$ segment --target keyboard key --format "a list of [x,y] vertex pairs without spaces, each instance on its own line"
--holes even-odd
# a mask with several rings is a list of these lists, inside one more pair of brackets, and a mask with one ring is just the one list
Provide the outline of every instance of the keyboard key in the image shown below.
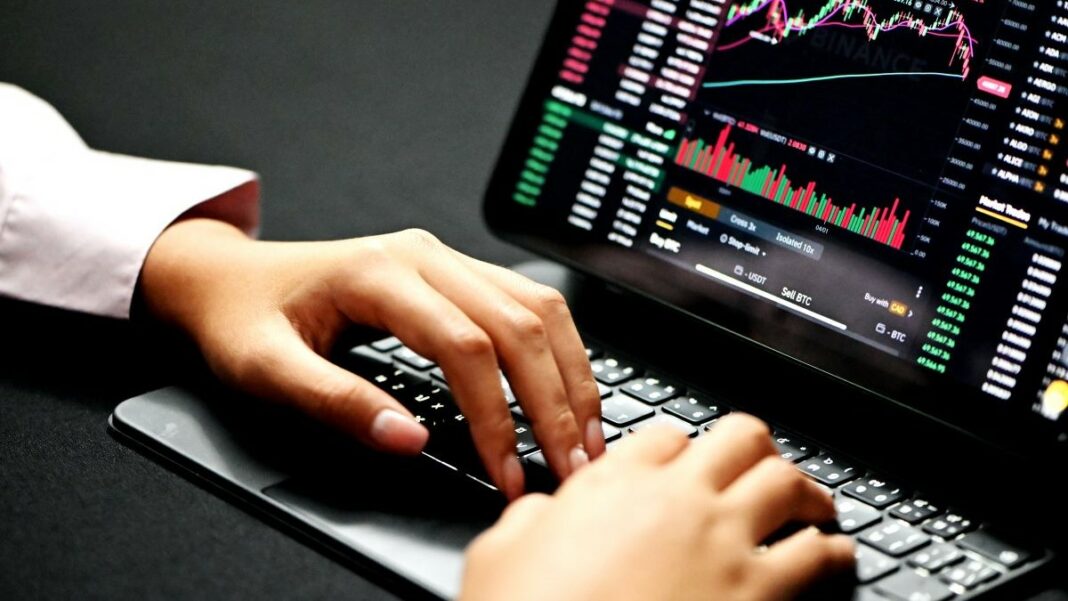
[[692,394],[671,400],[663,406],[663,411],[676,416],[694,425],[700,425],[724,414],[726,410],[702,396]]
[[600,398],[603,399],[613,394],[613,389],[610,387],[600,382],[596,382],[599,390]]
[[431,370],[429,373],[432,379],[436,380],[442,383],[446,383],[446,379],[442,368],[439,366]]
[[548,465],[547,461],[543,454],[540,450],[525,457],[526,461],[546,470],[550,469]]
[[712,420],[704,425],[702,429],[705,432],[712,430],[714,426],[718,423],[719,419],[718,418]]
[[899,565],[897,561],[864,545],[858,545],[855,553],[856,563],[856,576],[858,582],[863,584],[872,582],[887,575],[898,569]]
[[1008,568],[1015,568],[1027,562],[1032,556],[1032,552],[1011,544],[991,534],[983,528],[964,536],[956,543],[961,547],[979,554]]
[[902,570],[882,580],[875,585],[876,590],[896,601],[946,601],[954,596],[953,592],[943,583],[932,577],[925,577],[912,570]]
[[339,364],[374,384],[381,389],[392,394],[404,391],[421,383],[425,383],[425,380],[396,367],[376,354],[370,347],[355,347],[339,360]]
[[501,379],[501,383],[506,402],[511,406],[518,404],[518,401],[510,385],[510,382],[502,374]]
[[432,361],[420,355],[408,347],[403,347],[393,353],[393,357],[399,362],[412,368],[421,371],[428,370],[437,365]]
[[377,341],[370,344],[371,347],[377,351],[384,353],[387,353],[401,346],[401,341],[393,336],[391,336]]
[[521,458],[521,462],[524,468],[526,476],[527,491],[550,492],[556,488],[559,484],[558,480],[552,472],[541,450],[539,450]]
[[942,513],[942,509],[921,498],[916,498],[902,503],[890,510],[892,516],[914,525],[924,521],[931,517],[936,516]]
[[843,599],[847,599],[850,601],[888,601],[888,598],[876,592],[873,587],[861,587],[854,590],[851,597],[843,597]]
[[902,489],[894,484],[871,477],[854,481],[847,485],[843,489],[844,494],[861,500],[877,508],[882,509],[900,500],[905,494]]
[[805,461],[797,466],[800,470],[821,483],[831,487],[835,487],[851,480],[859,475],[856,468],[830,455],[825,454]]
[[338,357],[338,362],[347,369],[364,376],[365,371],[378,369],[384,366],[392,366],[389,357],[378,352],[368,345],[363,345],[351,348],[348,352]]
[[837,511],[837,522],[842,533],[849,534],[861,530],[882,520],[880,512],[873,508],[861,502],[845,498],[839,498],[835,504]]
[[971,589],[976,587],[995,578],[999,575],[998,571],[983,562],[979,560],[969,560],[951,568],[942,574],[941,579],[948,583],[957,584],[967,589]]
[[603,422],[601,425],[604,436],[606,442],[610,442],[614,441],[618,439],[622,436],[622,432],[617,428],[613,426]]
[[591,369],[596,379],[604,384],[611,385],[619,384],[639,375],[641,370],[634,366],[622,362],[614,358],[608,356],[591,361]]
[[931,538],[918,529],[896,522],[890,522],[872,528],[864,532],[858,539],[892,556],[901,557],[929,543]]
[[773,441],[778,449],[781,457],[785,460],[796,463],[813,456],[817,451],[811,444],[788,434],[778,432],[773,435]]
[[967,518],[956,513],[950,512],[942,517],[932,519],[924,523],[923,528],[928,533],[940,536],[945,539],[952,539],[963,533],[974,529],[977,525]]
[[922,568],[933,574],[948,566],[958,563],[964,559],[964,555],[961,551],[951,544],[945,543],[938,543],[921,550],[908,559],[908,564],[912,566]]
[[410,388],[408,393],[403,398],[398,398],[403,404],[411,409],[419,409],[423,406],[428,406],[440,402],[455,406],[454,401],[445,389],[431,382],[424,381]]
[[643,403],[624,395],[616,395],[602,401],[602,419],[617,427],[625,427],[653,415],[654,410]]
[[463,424],[466,431],[466,420],[462,413],[456,405],[448,391],[429,382],[422,382],[403,396],[398,396],[398,400],[412,412],[416,421],[431,430],[438,430],[456,424]]
[[662,382],[659,378],[647,377],[640,379],[631,381],[620,388],[623,392],[641,400],[651,405],[656,405],[672,398],[679,394],[679,389],[673,385]]
[[672,416],[664,414],[659,414],[652,418],[638,423],[629,427],[628,430],[633,433],[646,428],[658,426],[667,426],[678,430],[689,437],[695,437],[698,432],[696,428],[689,424]]
[[517,454],[520,456],[536,451],[539,447],[535,440],[533,431],[529,425],[524,422],[517,422],[514,429],[516,436],[516,442]]

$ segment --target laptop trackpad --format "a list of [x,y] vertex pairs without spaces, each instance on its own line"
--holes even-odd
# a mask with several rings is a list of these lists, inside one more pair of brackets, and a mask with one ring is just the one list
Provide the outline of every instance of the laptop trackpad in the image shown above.
[[450,598],[458,596],[462,571],[463,550],[474,537],[493,523],[501,510],[501,503],[493,496],[472,495],[472,489],[456,476],[445,477],[426,473],[432,470],[418,470],[419,474],[403,473],[403,477],[353,473],[326,475],[297,476],[262,490],[264,494],[295,511],[317,530],[389,570],[442,597]]

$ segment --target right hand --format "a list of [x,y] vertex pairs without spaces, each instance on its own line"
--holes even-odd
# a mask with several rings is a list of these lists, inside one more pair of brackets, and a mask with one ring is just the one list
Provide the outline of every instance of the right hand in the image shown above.
[[564,483],[554,496],[528,495],[513,503],[494,527],[482,534],[468,549],[462,601],[517,600],[669,600],[766,601],[791,598],[814,580],[854,564],[853,541],[842,535],[826,535],[810,527],[762,550],[761,542],[790,521],[817,524],[832,520],[835,514],[832,496],[777,456],[766,425],[747,415],[730,415],[692,445],[682,434],[668,429],[652,429],[630,438]]

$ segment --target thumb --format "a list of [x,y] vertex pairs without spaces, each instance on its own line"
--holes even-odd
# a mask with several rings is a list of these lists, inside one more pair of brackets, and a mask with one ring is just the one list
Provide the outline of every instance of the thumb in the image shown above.
[[236,372],[234,379],[239,387],[256,395],[296,406],[311,416],[352,435],[373,448],[394,453],[415,454],[423,450],[429,435],[427,429],[416,422],[410,412],[391,396],[367,381],[333,364],[316,353],[294,332],[284,334],[252,354]]

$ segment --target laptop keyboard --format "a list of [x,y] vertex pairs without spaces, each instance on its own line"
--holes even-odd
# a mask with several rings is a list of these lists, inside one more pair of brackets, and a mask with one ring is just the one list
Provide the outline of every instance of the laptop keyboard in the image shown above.
[[[991,533],[984,524],[963,513],[874,474],[852,461],[789,432],[774,430],[772,436],[780,455],[812,479],[833,491],[837,509],[837,530],[857,540],[855,600],[888,601],[936,601],[972,599],[1048,560],[1048,553],[1014,545]],[[338,362],[393,395],[432,433],[424,454],[489,488],[494,488],[477,455],[464,417],[450,395],[443,372],[435,363],[411,350],[393,336],[352,349]],[[731,409],[712,397],[686,388],[624,359],[589,347],[586,352],[601,390],[603,430],[609,449],[629,434],[658,425],[673,427],[693,438],[702,434]],[[514,419],[517,449],[532,485],[551,486],[552,477],[530,425],[503,375],[502,385]]]

